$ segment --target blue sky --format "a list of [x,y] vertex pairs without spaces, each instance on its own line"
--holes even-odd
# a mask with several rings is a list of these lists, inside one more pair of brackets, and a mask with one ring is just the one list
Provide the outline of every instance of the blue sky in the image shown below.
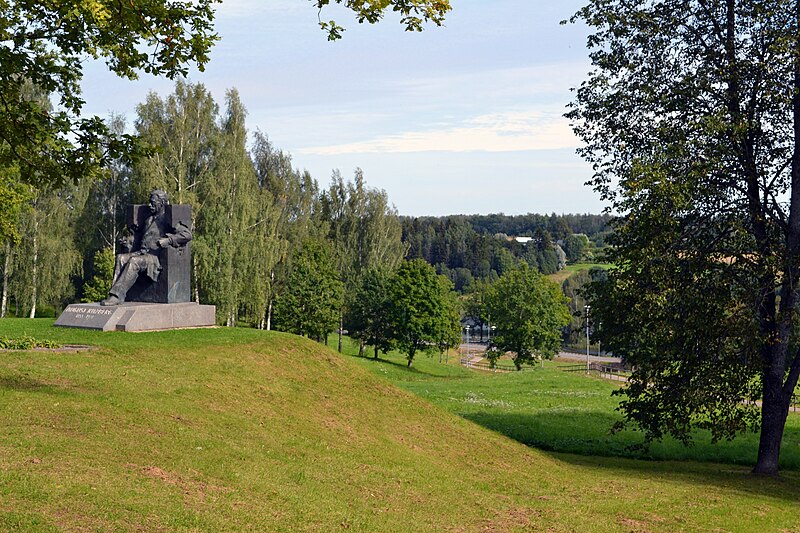
[[[559,25],[584,3],[576,0],[452,0],[453,8],[443,27],[430,27],[421,33],[406,33],[392,14],[375,26],[357,24],[350,13],[334,6],[321,14],[322,20],[334,19],[346,28],[343,40],[331,43],[318,27],[317,10],[306,0],[225,0],[218,8],[216,27],[221,38],[204,73],[193,72],[190,81],[203,83],[222,106],[226,88],[236,87],[249,113],[248,128],[266,133],[276,146],[291,153],[296,167],[309,170],[322,186],[327,185],[333,168],[349,178],[357,166],[363,169],[367,185],[385,190],[402,215],[561,213],[600,212],[603,207],[595,193],[583,184],[591,176],[591,168],[574,153],[578,143],[562,115],[571,97],[570,88],[578,86],[590,68],[585,47],[587,29],[576,24]],[[134,82],[117,79],[95,64],[89,64],[84,81],[85,112],[104,116],[112,112],[125,113],[133,122],[135,106],[152,90],[164,96],[173,90],[171,81],[145,76]]]

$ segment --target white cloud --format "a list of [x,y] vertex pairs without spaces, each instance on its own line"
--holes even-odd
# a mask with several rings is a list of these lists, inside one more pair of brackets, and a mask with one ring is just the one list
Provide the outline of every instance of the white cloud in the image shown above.
[[457,152],[471,152],[475,151],[498,152],[565,149],[577,147],[579,143],[565,119],[555,112],[522,111],[486,114],[471,118],[458,125],[415,131],[409,131],[394,135],[379,136],[371,140],[335,145],[300,148],[297,153],[321,155],[338,155],[352,153],[400,153],[434,151]]
[[444,99],[451,99],[455,97],[480,95],[485,98],[494,101],[512,101],[521,97],[526,98],[570,97],[568,88],[578,86],[585,76],[590,67],[586,61],[577,61],[508,68],[475,70],[396,82],[397,88],[410,95],[425,98],[437,95]]

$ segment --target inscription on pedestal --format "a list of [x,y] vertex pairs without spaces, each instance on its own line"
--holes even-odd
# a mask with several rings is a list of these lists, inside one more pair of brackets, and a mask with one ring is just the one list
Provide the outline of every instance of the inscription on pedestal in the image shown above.
[[120,309],[116,308],[103,307],[96,303],[91,303],[87,304],[71,304],[61,314],[54,325],[60,326],[108,330],[113,329],[116,322],[113,318],[115,314],[119,314]]
[[98,303],[78,304],[71,304],[63,311],[55,323],[56,326],[95,329],[106,331],[118,330],[125,331],[145,331],[180,328],[209,327],[215,325],[215,307],[211,305],[200,305],[193,302],[166,304],[127,302],[116,306],[102,306]]

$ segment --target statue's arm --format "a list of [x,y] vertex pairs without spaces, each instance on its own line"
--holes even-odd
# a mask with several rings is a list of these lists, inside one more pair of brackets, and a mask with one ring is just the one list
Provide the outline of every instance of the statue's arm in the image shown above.
[[163,238],[159,240],[159,245],[163,247],[169,246],[176,247],[182,246],[192,240],[192,233],[190,228],[183,222],[179,222],[177,226],[174,229],[174,233],[169,233]]

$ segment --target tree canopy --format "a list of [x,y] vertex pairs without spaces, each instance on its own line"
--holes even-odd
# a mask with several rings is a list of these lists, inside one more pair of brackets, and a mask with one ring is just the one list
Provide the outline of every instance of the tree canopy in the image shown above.
[[[123,154],[130,156],[138,153],[133,136],[109,134],[109,128],[99,117],[82,117],[81,82],[84,64],[89,58],[103,60],[110,71],[124,78],[135,79],[142,73],[173,78],[186,75],[192,65],[203,71],[211,49],[218,37],[213,28],[215,0],[178,1],[174,0],[150,0],[146,2],[106,2],[99,0],[62,0],[47,2],[32,0],[0,2],[0,140],[5,146],[0,152],[0,167],[18,165],[23,179],[32,184],[48,183],[58,186],[93,175],[103,163]],[[377,3],[354,0],[333,0],[356,14],[358,22],[376,23],[389,10],[397,12],[405,29],[420,31],[426,22],[441,24],[450,7],[448,0],[383,0]],[[30,83],[57,98],[53,109],[25,96],[25,86]],[[332,39],[340,38],[343,28],[333,21],[319,23]],[[331,0],[314,0],[312,5],[321,11]]]
[[515,365],[518,371],[526,363],[531,363],[539,359],[551,359],[558,351],[561,346],[563,328],[570,322],[566,298],[557,285],[524,264],[518,269],[513,270],[504,275],[490,288],[486,297],[486,314],[491,324],[498,327],[491,339],[490,356],[493,360],[505,352],[513,352]]
[[[422,31],[424,23],[431,22],[437,25],[441,25],[447,12],[451,9],[449,0],[381,0],[377,1],[351,0],[333,0],[334,3],[343,5],[354,12],[359,23],[375,23],[381,20],[389,9],[399,15],[401,23],[407,31]],[[330,5],[332,0],[313,0],[314,4],[320,11],[320,27],[328,33],[328,40],[340,39],[345,29],[333,20],[325,21],[321,20],[321,12],[324,7]]]
[[800,375],[797,321],[800,272],[800,2],[794,0],[594,0],[576,15],[594,30],[588,41],[594,70],[578,90],[570,117],[585,146],[581,152],[594,166],[593,185],[617,214],[611,261],[619,266],[605,283],[595,284],[593,312],[602,326],[598,332],[604,345],[636,366],[631,385],[620,392],[626,420],[640,425],[649,440],[667,433],[688,441],[693,427],[708,427],[716,438],[732,438],[737,432],[760,426],[761,435],[756,473],[776,474],[781,440],[790,400]]
[[[213,31],[213,0],[199,0],[191,3],[163,0],[136,3],[65,0],[55,2],[21,1],[0,3],[0,72],[0,138],[10,149],[0,151],[0,165],[18,164],[24,179],[31,183],[50,183],[60,185],[69,180],[76,181],[94,173],[102,162],[132,147],[131,137],[116,136],[109,139],[107,126],[97,117],[81,118],[83,103],[80,86],[84,63],[87,58],[103,59],[111,72],[134,80],[140,72],[172,78],[188,73],[188,64],[195,64],[202,70],[207,61],[210,49],[217,38]],[[37,101],[25,97],[24,88],[27,82],[58,98],[52,111]]]
[[332,260],[332,254],[325,244],[315,241],[309,241],[295,253],[294,266],[290,276],[287,289],[276,302],[276,315],[279,327],[284,331],[306,336],[320,341],[337,328],[344,289]]
[[388,282],[389,322],[392,344],[406,354],[409,368],[418,351],[430,351],[435,349],[455,346],[459,341],[460,328],[458,303],[449,280],[437,274],[433,267],[422,260],[416,259],[403,262]]

